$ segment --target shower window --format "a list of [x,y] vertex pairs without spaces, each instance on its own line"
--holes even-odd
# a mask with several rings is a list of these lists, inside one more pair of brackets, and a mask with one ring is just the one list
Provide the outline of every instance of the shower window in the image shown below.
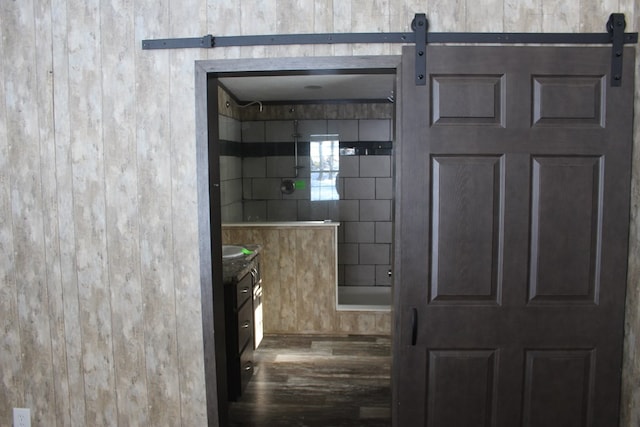
[[339,200],[339,195],[336,188],[336,182],[339,171],[339,135],[335,134],[326,134],[324,135],[311,135],[310,146],[310,193],[311,201],[316,201]]

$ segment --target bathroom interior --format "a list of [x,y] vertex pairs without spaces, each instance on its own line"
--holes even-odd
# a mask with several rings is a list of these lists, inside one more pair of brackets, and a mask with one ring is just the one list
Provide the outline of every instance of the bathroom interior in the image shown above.
[[[382,337],[382,346],[388,346],[391,331],[392,285],[393,176],[394,94],[395,72],[373,70],[366,74],[335,73],[288,75],[243,75],[219,76],[216,80],[221,234],[225,288],[226,358],[230,401],[237,401],[259,365],[253,352],[257,350],[263,336],[359,336]],[[234,258],[225,260],[225,248],[259,248],[250,268],[251,275],[259,277],[259,286],[253,286],[253,319],[241,320],[241,307],[230,311],[227,306],[246,307],[235,300],[239,288],[229,291],[227,271]],[[236,336],[244,336],[241,330],[249,322],[253,323],[253,349],[250,340],[245,345],[236,341]],[[387,367],[377,366],[383,384],[375,390],[389,389]],[[372,400],[370,395],[361,402],[366,405]],[[239,274],[233,283],[241,287]],[[244,412],[235,405],[232,413]]]
[[[286,332],[388,334],[390,329],[393,182],[392,161],[395,73],[373,72],[366,74],[273,75],[219,77],[218,100],[221,214],[223,243],[261,244],[260,231],[277,229],[280,233],[299,232],[303,227],[326,228],[336,235],[330,244],[335,247],[334,256],[324,260],[319,250],[314,263],[327,270],[335,270],[335,274],[325,275],[330,282],[320,286],[331,290],[332,308],[345,319],[350,312],[357,317],[353,321],[337,319],[333,328],[297,331],[281,327],[268,319],[269,309],[265,314],[265,332]],[[269,301],[269,280],[265,280],[265,307]],[[288,286],[281,277],[272,277],[281,287]],[[286,268],[287,260],[283,257],[278,268]]]

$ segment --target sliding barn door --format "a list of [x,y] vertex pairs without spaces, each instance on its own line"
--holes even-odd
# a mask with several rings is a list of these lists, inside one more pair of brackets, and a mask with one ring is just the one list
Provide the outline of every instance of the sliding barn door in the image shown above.
[[609,427],[618,425],[628,238],[633,101],[633,49],[625,50],[622,87],[610,87],[611,48],[541,47],[438,47],[427,47],[427,86],[414,85],[413,48],[405,48],[399,85],[399,141],[397,151],[394,376],[394,423],[396,427]]

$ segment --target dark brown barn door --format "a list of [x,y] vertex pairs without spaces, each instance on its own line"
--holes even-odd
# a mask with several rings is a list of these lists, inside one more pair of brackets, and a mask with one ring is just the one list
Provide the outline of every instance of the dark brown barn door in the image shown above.
[[399,87],[399,141],[397,155],[394,372],[394,422],[396,427],[609,427],[618,425],[623,324],[626,278],[633,106],[633,49],[625,49],[623,87],[610,87],[611,48],[541,47],[460,47],[434,46],[427,49],[427,86],[414,86],[413,47],[404,51]]

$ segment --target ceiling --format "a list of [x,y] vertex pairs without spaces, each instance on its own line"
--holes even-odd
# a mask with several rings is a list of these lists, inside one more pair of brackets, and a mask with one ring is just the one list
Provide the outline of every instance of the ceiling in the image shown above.
[[272,75],[220,77],[218,81],[240,102],[258,101],[266,103],[283,103],[292,101],[301,102],[326,101],[378,101],[392,99],[395,81],[395,74],[325,74],[301,75]]

